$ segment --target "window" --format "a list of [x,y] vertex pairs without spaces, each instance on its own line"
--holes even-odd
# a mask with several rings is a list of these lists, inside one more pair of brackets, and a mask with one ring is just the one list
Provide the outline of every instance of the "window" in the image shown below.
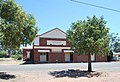
[[48,52],[41,52],[40,55],[48,55]]
[[43,54],[46,55],[46,53]]
[[51,40],[47,40],[47,45],[66,45],[66,41],[61,41]]
[[42,55],[42,53],[39,54]]

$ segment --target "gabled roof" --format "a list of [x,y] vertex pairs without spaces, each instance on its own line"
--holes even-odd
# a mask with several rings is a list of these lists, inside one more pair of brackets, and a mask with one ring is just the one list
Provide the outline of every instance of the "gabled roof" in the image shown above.
[[40,37],[49,38],[66,38],[66,33],[58,28],[55,28],[51,30],[40,35],[39,34]]

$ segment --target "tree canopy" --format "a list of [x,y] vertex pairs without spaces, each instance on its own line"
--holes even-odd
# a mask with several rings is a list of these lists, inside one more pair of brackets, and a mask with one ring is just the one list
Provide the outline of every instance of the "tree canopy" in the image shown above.
[[76,22],[72,23],[71,27],[68,31],[67,29],[67,39],[71,44],[73,49],[75,49],[75,50],[79,55],[84,54],[84,55],[88,55],[88,71],[92,71],[91,66],[91,55],[95,54],[96,55],[107,55],[109,52],[109,38],[108,34],[109,32],[109,28],[106,27],[106,22],[103,17],[98,18],[95,16],[91,17],[93,18],[87,17],[87,20],[80,20]]
[[30,44],[33,40],[34,38],[37,33],[38,29],[36,25],[36,21],[33,15],[26,13],[22,8],[22,7],[17,4],[15,0],[0,0],[0,42],[3,48],[8,49],[17,49],[21,46],[19,45]]
[[118,37],[118,33],[111,33],[110,36],[110,47],[113,52],[120,52],[120,37]]

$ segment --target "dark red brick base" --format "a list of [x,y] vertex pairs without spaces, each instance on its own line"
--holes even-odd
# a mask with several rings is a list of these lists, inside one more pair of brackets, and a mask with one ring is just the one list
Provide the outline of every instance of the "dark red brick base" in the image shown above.
[[[34,49],[34,51],[31,49],[24,49],[23,52],[23,58],[26,62],[27,60],[26,61],[27,57],[27,52],[25,51],[30,51],[31,52],[30,57],[31,55],[30,59],[32,62],[33,60],[35,64],[41,63],[40,62],[40,55],[38,51],[38,49]],[[51,62],[65,62],[65,53],[64,52],[58,53],[49,52],[48,55],[48,61],[46,61],[50,63]],[[75,63],[82,62],[87,62],[88,60],[88,56],[86,55],[81,55],[73,54],[73,61],[71,61]],[[96,55],[95,57],[95,61],[99,62],[103,61],[107,61],[107,56]]]

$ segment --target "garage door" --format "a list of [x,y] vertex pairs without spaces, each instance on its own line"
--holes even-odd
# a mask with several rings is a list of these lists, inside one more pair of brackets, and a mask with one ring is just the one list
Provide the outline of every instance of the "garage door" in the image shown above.
[[41,54],[40,55],[40,62],[46,62],[47,60],[47,54],[43,54],[45,53]]

